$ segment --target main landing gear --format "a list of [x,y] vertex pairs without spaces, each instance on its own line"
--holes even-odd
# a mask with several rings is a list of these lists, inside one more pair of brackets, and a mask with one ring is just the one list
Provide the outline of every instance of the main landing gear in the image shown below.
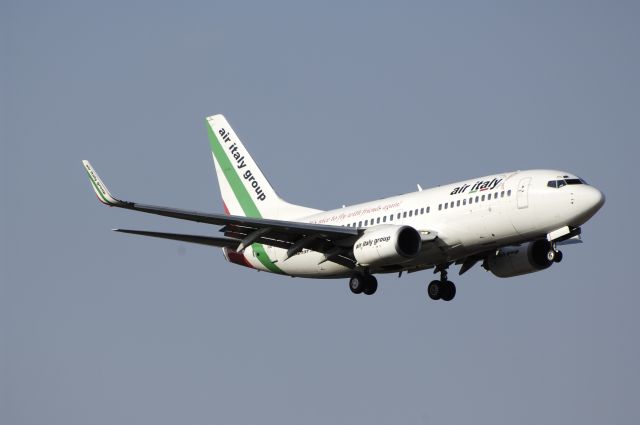
[[377,290],[378,285],[375,276],[368,274],[358,274],[353,276],[352,276],[349,282],[349,288],[354,294],[358,294],[363,293],[367,295],[373,295]]
[[441,299],[445,301],[451,301],[455,296],[456,292],[456,288],[455,284],[447,279],[447,271],[445,267],[440,270],[441,275],[440,280],[434,280],[430,282],[427,288],[428,293],[429,297],[433,300],[437,300]]

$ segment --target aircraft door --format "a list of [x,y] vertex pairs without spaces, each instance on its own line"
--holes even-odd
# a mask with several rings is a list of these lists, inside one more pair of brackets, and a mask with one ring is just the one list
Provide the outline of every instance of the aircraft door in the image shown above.
[[528,196],[529,188],[532,178],[528,176],[527,178],[523,178],[519,181],[516,197],[517,195],[517,208],[520,209],[528,208],[529,203],[528,202]]

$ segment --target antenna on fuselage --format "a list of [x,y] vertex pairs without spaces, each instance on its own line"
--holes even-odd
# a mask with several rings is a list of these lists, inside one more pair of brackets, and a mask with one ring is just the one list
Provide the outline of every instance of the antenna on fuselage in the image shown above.
[[422,191],[423,190],[420,184],[417,184],[418,191]]

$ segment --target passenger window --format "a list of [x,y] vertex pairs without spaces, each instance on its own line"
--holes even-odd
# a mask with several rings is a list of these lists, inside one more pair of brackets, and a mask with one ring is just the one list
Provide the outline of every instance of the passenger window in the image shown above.
[[458,200],[456,204],[456,206],[458,206],[459,208],[460,204],[460,200]]
[[463,205],[466,205],[466,199],[467,198],[463,199]]
[[368,220],[369,219],[365,220],[364,225],[367,226],[368,226]]
[[383,220],[381,221],[386,222],[387,220],[387,216],[383,216]]
[[392,213],[389,217],[389,221],[393,221],[394,216]]
[[445,210],[448,209],[448,203],[445,203],[444,206]]
[[511,190],[508,190],[507,192],[507,196],[511,196]]
[[450,206],[452,209],[454,207],[454,203],[455,202],[451,201]]
[[472,204],[473,202],[473,197],[469,198],[469,204]]
[[430,206],[428,206],[426,212],[429,213],[430,211]]
[[404,219],[405,218],[407,217],[407,212],[406,211],[402,213],[404,214],[402,215]]
[[505,194],[505,192],[503,191],[501,191],[501,198],[503,198]]
[[380,222],[380,217],[378,217],[376,223],[379,224]]
[[442,210],[442,204],[439,204],[438,209],[439,211]]
[[397,219],[400,219],[401,215],[401,213],[397,213]]
[[482,195],[481,200],[483,203],[485,200],[485,195]]
[[418,211],[420,210],[416,209],[415,208],[414,215],[418,215]]
[[475,198],[475,202],[478,203],[479,201],[479,196],[476,196]]
[[424,214],[424,208],[422,208],[421,207],[420,212],[421,215]]
[[359,221],[358,223],[358,227],[362,227],[362,221]]
[[411,209],[409,212],[409,217],[413,217],[412,216],[413,211]]

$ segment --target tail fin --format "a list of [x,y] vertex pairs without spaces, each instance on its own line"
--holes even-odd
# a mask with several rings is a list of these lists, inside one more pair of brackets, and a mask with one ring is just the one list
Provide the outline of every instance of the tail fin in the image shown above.
[[219,114],[207,118],[207,129],[218,180],[226,212],[233,215],[268,218],[293,219],[317,213],[317,210],[287,203],[279,197],[223,115]]

